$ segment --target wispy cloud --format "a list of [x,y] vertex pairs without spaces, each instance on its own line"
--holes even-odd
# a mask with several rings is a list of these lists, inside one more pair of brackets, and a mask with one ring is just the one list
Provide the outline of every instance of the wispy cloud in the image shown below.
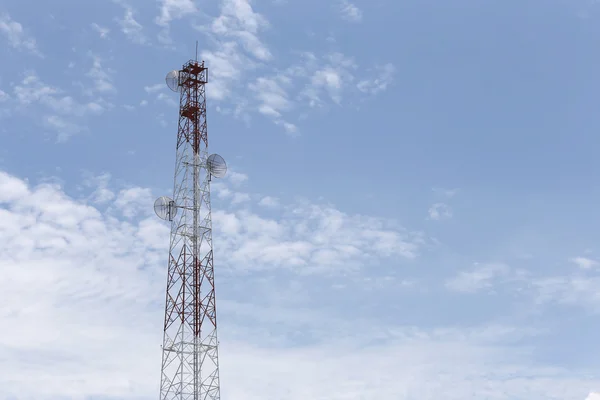
[[198,10],[193,0],[159,0],[160,6],[160,15],[156,19],[157,24],[164,27],[168,27],[169,23],[174,20],[179,19],[187,15],[195,13]]
[[309,80],[309,83],[304,90],[300,93],[300,97],[308,99],[310,107],[318,107],[324,105],[323,95],[328,95],[331,100],[336,104],[340,104],[342,100],[342,94],[345,87],[352,83],[355,79],[353,71],[356,70],[357,66],[353,59],[341,53],[334,52],[326,55],[320,60],[314,55],[309,53],[305,54],[305,62],[304,67]]
[[248,53],[260,61],[269,61],[272,57],[271,52],[259,38],[258,35],[260,31],[266,29],[269,25],[267,19],[260,14],[254,11],[249,0],[222,0],[221,14],[212,22],[211,27],[212,32],[225,38],[234,38],[244,49]]
[[257,67],[257,63],[269,60],[272,56],[268,48],[259,37],[260,31],[266,29],[269,25],[265,17],[254,11],[248,0],[222,0],[220,14],[207,26],[198,27],[215,43],[214,50],[203,50],[201,56],[212,69],[211,76],[211,85],[207,89],[208,95],[217,100],[223,100],[231,96],[233,87],[237,85],[244,74]]
[[90,54],[92,61],[92,66],[86,74],[86,76],[92,80],[92,86],[87,89],[87,93],[91,95],[98,94],[112,93],[116,92],[116,89],[112,82],[112,71],[104,66],[102,60],[98,55]]
[[376,67],[374,76],[370,78],[361,81],[357,84],[357,88],[362,92],[374,95],[384,91],[392,84],[396,70],[393,64],[389,63],[384,65]]
[[232,98],[233,87],[240,82],[244,70],[248,68],[253,68],[254,63],[240,51],[238,44],[234,42],[223,42],[214,50],[205,50],[201,52],[200,57],[207,62],[211,76],[211,81],[209,86],[207,86],[207,94],[212,100],[221,101]]
[[286,91],[282,87],[282,85],[290,81],[284,77],[277,79],[271,79],[260,77],[249,85],[250,90],[254,92],[257,99],[260,103],[258,110],[261,113],[276,118],[280,118],[282,111],[290,110],[291,104]]
[[164,90],[166,86],[164,83],[158,83],[152,85],[144,86],[144,90],[148,93],[150,94],[155,93],[160,91],[164,91]]
[[163,83],[160,83],[151,85],[147,86],[144,86],[144,90],[150,95],[155,96],[155,101],[164,103],[171,107],[175,107],[180,106],[175,95],[174,97],[172,92],[166,90],[167,86]]
[[132,42],[138,44],[144,44],[148,41],[143,33],[143,27],[135,18],[133,9],[129,7],[125,7],[124,12],[123,18],[117,20],[123,34]]
[[358,66],[352,58],[338,52],[333,52],[318,56],[310,52],[300,52],[299,60],[286,69],[270,74],[265,74],[251,82],[248,86],[255,99],[259,102],[256,111],[272,119],[274,123],[283,126],[288,133],[295,133],[298,129],[296,125],[289,121],[289,114],[293,111],[302,113],[309,109],[324,109],[331,104],[342,106],[347,98],[356,99],[360,93],[366,93],[375,94],[387,88],[391,82],[390,74],[383,78],[376,78],[363,80],[357,84],[355,74]]
[[338,52],[333,52],[318,56],[310,52],[301,53],[302,61],[290,68],[285,72],[295,80],[304,83],[303,88],[298,95],[299,100],[305,102],[312,108],[320,108],[328,104],[328,100],[338,105],[342,105],[346,97],[356,98],[358,94],[363,93],[376,94],[388,88],[391,82],[393,68],[391,64],[381,67],[374,67],[374,77],[357,82],[356,71],[360,68],[353,58]]
[[[358,67],[352,58],[338,52],[328,53],[319,57],[309,52],[292,52],[293,55],[300,55],[300,59],[292,62],[289,67],[275,70],[269,63],[275,57],[260,34],[269,28],[270,24],[266,17],[255,11],[249,0],[222,0],[220,14],[209,23],[197,28],[206,34],[214,44],[213,49],[203,50],[200,55],[211,69],[211,81],[206,92],[212,100],[233,103],[231,108],[226,105],[218,107],[220,111],[247,118],[252,111],[263,114],[290,134],[297,134],[298,128],[295,122],[290,121],[289,115],[292,110],[302,112],[301,107],[320,108],[331,102],[341,106],[345,94],[365,93],[376,94],[388,88],[392,80],[393,66],[389,64],[374,68],[374,76],[358,81],[354,73]],[[256,75],[248,83],[243,82],[252,70]],[[251,101],[242,101],[250,95],[259,103],[255,107]]]
[[476,263],[472,269],[460,272],[445,283],[446,288],[450,291],[474,294],[479,292],[496,293],[501,289],[506,290],[514,295],[518,295],[524,301],[529,301],[537,307],[551,306],[556,307],[556,305],[600,312],[600,295],[597,288],[600,284],[600,276],[597,270],[587,270],[571,273],[552,275],[536,275],[526,270],[511,268],[507,264],[497,263],[480,264]]
[[[347,215],[329,206],[298,203],[284,207],[283,211],[288,217],[282,220],[274,217],[268,218],[244,209],[228,211],[215,211],[213,215],[216,223],[226,220],[238,227],[238,231],[219,237],[221,249],[229,254],[227,263],[232,267],[254,270],[266,270],[284,268],[289,268],[303,274],[331,274],[341,270],[352,271],[368,259],[372,262],[390,257],[416,258],[424,239],[419,234],[384,227],[384,221],[368,217]],[[232,194],[228,198],[236,204],[236,195]]]
[[91,203],[96,204],[105,204],[112,200],[116,197],[115,193],[109,188],[109,184],[111,180],[111,174],[107,173],[103,173],[99,175],[93,175],[88,173],[86,177],[83,182],[83,187],[91,189],[92,192],[89,195],[88,199]]
[[46,127],[56,132],[57,134],[57,142],[63,142],[67,140],[72,136],[81,132],[85,130],[85,127],[80,124],[71,121],[63,116],[55,115],[48,115],[42,118],[42,124]]
[[600,275],[567,275],[565,276],[547,277],[535,279],[532,283],[534,290],[535,301],[540,305],[560,305],[574,307],[582,307],[596,312],[600,312],[600,293],[597,288],[600,286]]
[[234,171],[229,171],[227,175],[227,180],[231,182],[234,186],[238,186],[247,181],[248,181],[248,177],[246,174]]
[[167,46],[172,46],[172,40],[170,36],[170,26],[171,22],[197,13],[198,9],[193,0],[159,0],[160,6],[160,15],[155,18],[155,23],[162,28],[158,36],[159,42]]
[[108,34],[110,33],[110,29],[107,28],[99,25],[96,23],[92,23],[91,25],[92,29],[93,29],[99,34],[100,38],[108,38]]
[[575,264],[580,268],[585,269],[589,269],[599,265],[600,264],[596,261],[589,258],[583,257],[575,257],[570,260],[570,261]]
[[508,265],[496,263],[494,264],[476,264],[472,270],[460,272],[458,275],[446,282],[446,287],[452,291],[472,293],[485,289],[492,289],[497,282],[497,280],[508,276],[511,271]]
[[9,45],[14,48],[27,51],[38,56],[42,56],[41,52],[38,49],[35,39],[26,33],[22,25],[18,22],[13,20],[8,14],[0,14],[0,33],[2,33],[8,41]]
[[341,0],[339,4],[339,10],[343,19],[352,22],[359,22],[362,20],[363,14],[361,10],[355,5],[347,0]]
[[444,219],[448,219],[452,217],[452,212],[451,207],[444,203],[435,203],[429,208],[428,213],[428,219],[436,221]]
[[437,188],[432,188],[432,191],[436,194],[447,198],[451,198],[458,194],[459,190],[458,188],[454,188],[450,189],[446,188],[442,188],[436,187]]
[[289,112],[293,107],[293,103],[288,96],[288,90],[291,85],[291,79],[283,74],[272,78],[263,77],[257,78],[254,82],[250,83],[249,88],[253,93],[256,99],[259,103],[258,108],[258,112],[273,119],[275,123],[283,126],[285,131],[292,134],[296,132],[297,127],[283,118],[282,113]]
[[39,122],[56,132],[59,141],[64,141],[74,134],[79,132],[85,129],[83,123],[84,118],[89,116],[98,115],[105,111],[105,106],[98,101],[82,102],[67,94],[61,89],[45,83],[33,72],[29,71],[21,82],[14,87],[14,99],[19,106],[15,111],[21,113],[30,107],[37,106],[42,106],[40,115],[41,119]]
[[279,205],[279,201],[277,198],[269,196],[265,196],[260,200],[258,204],[262,206],[271,208],[278,207]]

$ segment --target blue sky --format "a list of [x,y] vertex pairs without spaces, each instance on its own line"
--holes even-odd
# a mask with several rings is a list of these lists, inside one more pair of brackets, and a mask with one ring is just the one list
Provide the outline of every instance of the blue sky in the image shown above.
[[0,261],[1,273],[0,397],[12,399],[148,399],[158,394],[168,227],[152,214],[153,199],[172,192],[178,98],[164,84],[165,75],[195,56],[195,40],[210,72],[208,121],[210,149],[228,160],[229,176],[212,185],[215,251],[223,399],[458,399],[597,400],[600,396],[599,362],[600,260],[598,241],[600,187],[596,182],[599,117],[596,108],[600,84],[597,74],[600,7],[589,1],[451,2],[402,1],[190,0],[68,2],[64,0],[37,4],[7,0],[0,7]]

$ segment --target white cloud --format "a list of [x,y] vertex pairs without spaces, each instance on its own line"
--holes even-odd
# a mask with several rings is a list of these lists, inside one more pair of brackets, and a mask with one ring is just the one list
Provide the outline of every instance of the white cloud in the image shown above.
[[172,107],[178,107],[179,103],[175,100],[174,96],[168,94],[164,92],[162,92],[157,95],[156,99],[159,101],[163,102],[168,105]]
[[18,200],[22,199],[27,196],[28,192],[28,182],[17,178],[4,172],[0,173],[0,204],[5,203],[11,203]]
[[363,14],[361,10],[355,5],[351,3],[347,0],[342,0],[340,3],[340,11],[343,18],[348,21],[355,22],[361,22]]
[[[159,336],[146,330],[154,318],[148,318],[147,307],[152,304],[164,281],[155,268],[164,261],[164,244],[155,240],[168,236],[167,228],[153,220],[125,223],[65,195],[59,187],[46,184],[31,188],[24,182],[0,171],[0,210],[4,223],[0,225],[0,263],[3,267],[3,278],[0,282],[0,289],[11,298],[0,306],[0,324],[19,325],[19,330],[8,332],[0,338],[0,348],[5,356],[0,364],[1,395],[25,399],[62,397],[79,398],[98,394],[121,397],[139,391],[144,372],[150,374],[153,368],[135,367],[140,357],[150,364],[152,359],[140,352],[140,341],[150,340],[159,344]],[[115,340],[131,350],[133,357],[123,358],[121,351],[114,346]],[[125,381],[119,377],[121,368],[136,370]],[[27,385],[25,376],[35,374],[40,385]],[[44,325],[44,335],[39,335],[39,325]],[[155,388],[150,384],[146,395]],[[161,245],[158,253],[154,243]],[[30,362],[33,353],[36,361]]]
[[586,269],[590,269],[596,266],[598,266],[598,262],[594,260],[584,257],[576,257],[569,260],[573,263],[576,264],[579,268]]
[[376,67],[375,72],[375,76],[369,79],[363,80],[357,84],[357,88],[362,92],[367,93],[374,95],[386,90],[393,82],[393,78],[395,73],[395,67],[390,63],[380,66]]
[[600,292],[598,289],[600,286],[600,276],[586,276],[577,275],[573,276],[563,276],[539,278],[533,281],[532,285],[534,289],[535,301],[539,304],[558,304],[566,306],[582,307],[594,310],[600,310]]
[[41,82],[35,73],[29,71],[20,85],[15,86],[14,92],[19,102],[23,105],[28,105],[38,101],[48,102],[50,97],[58,93],[59,90]]
[[[357,67],[354,60],[341,53],[332,53],[325,56],[323,64],[316,67],[311,74],[310,80],[310,84],[300,95],[307,98],[311,107],[321,106],[323,102],[321,95],[321,91],[327,93],[333,102],[337,104],[341,104],[343,88],[355,80],[353,72]],[[314,64],[309,58],[309,65]]]
[[233,171],[228,171],[227,175],[227,179],[233,183],[234,185],[238,186],[248,180],[248,176],[245,174]]
[[124,17],[118,20],[118,22],[124,35],[132,42],[138,44],[146,44],[146,38],[143,32],[143,26],[134,18],[133,9],[126,7],[124,11]]
[[222,0],[220,14],[208,27],[200,27],[199,29],[208,34],[210,39],[215,43],[214,50],[203,50],[200,55],[211,69],[211,83],[207,89],[208,96],[216,100],[223,100],[230,97],[234,86],[238,84],[243,74],[255,68],[258,62],[262,62],[270,60],[272,56],[268,48],[259,38],[260,31],[266,29],[269,25],[267,20],[260,14],[255,12],[248,0]]
[[104,173],[97,176],[90,175],[85,179],[83,183],[84,187],[91,188],[92,192],[89,197],[90,201],[95,204],[104,204],[112,200],[117,196],[115,194],[108,186],[112,176],[108,173]]
[[124,189],[119,192],[114,202],[114,209],[127,218],[132,218],[142,216],[147,216],[151,214],[151,210],[149,206],[155,201],[150,190],[146,188],[133,187],[131,188]]
[[[223,0],[220,14],[209,25],[196,27],[207,35],[215,44],[214,49],[203,50],[200,55],[201,59],[205,60],[211,72],[210,83],[207,87],[207,94],[212,100],[233,102],[233,110],[228,107],[219,107],[219,111],[249,120],[249,112],[258,112],[270,118],[276,125],[280,126],[289,134],[297,134],[299,128],[284,115],[305,102],[311,108],[324,107],[329,100],[341,106],[344,93],[361,92],[374,94],[386,89],[392,81],[393,66],[389,64],[375,68],[376,76],[357,83],[354,73],[358,66],[352,59],[338,52],[330,53],[320,57],[308,52],[300,53],[301,58],[300,62],[282,70],[277,70],[264,63],[274,58],[271,52],[260,36],[261,32],[269,27],[269,22],[264,16],[255,12],[249,0]],[[249,84],[244,84],[244,78],[249,71],[257,71],[258,77],[253,78]],[[250,95],[258,101],[258,106],[249,108],[250,102],[243,100]]]
[[102,65],[102,61],[99,56],[92,55],[92,66],[86,75],[93,80],[93,87],[88,90],[88,94],[103,93],[112,93],[116,92],[116,88],[114,86],[112,82],[111,71]]
[[174,20],[182,18],[187,15],[195,13],[197,10],[193,0],[159,0],[160,4],[160,15],[156,19],[157,24],[164,27],[168,27],[169,23]]
[[0,32],[5,36],[9,43],[13,48],[26,50],[36,55],[41,56],[41,54],[37,48],[36,41],[26,33],[21,24],[11,18],[10,15],[4,13],[0,15]]
[[238,192],[234,193],[232,198],[231,201],[232,204],[239,204],[244,203],[250,201],[251,198],[250,197],[247,193],[243,193]]
[[233,191],[231,190],[223,183],[216,181],[211,184],[211,195],[217,194],[216,195],[217,197],[221,199],[225,199],[229,198],[233,195]]
[[84,103],[80,103],[70,96],[64,94],[62,90],[44,83],[39,78],[35,73],[29,71],[22,82],[14,87],[15,98],[21,106],[28,106],[36,103],[40,103],[55,112],[66,115],[70,115],[80,117],[91,113],[94,114],[102,112],[102,107],[98,104],[94,102]]
[[[157,93],[155,99],[156,101],[164,103],[172,107],[179,107],[178,96],[174,96],[172,92],[164,90],[168,87],[164,83],[160,83],[149,86],[145,86],[144,89],[148,94],[153,94]],[[143,105],[148,104],[147,103],[141,104]]]
[[276,198],[269,196],[265,196],[260,200],[258,204],[265,207],[273,208],[279,206],[279,200]]
[[40,122],[45,126],[57,132],[59,141],[63,141],[72,135],[85,129],[82,121],[87,117],[102,114],[105,110],[105,105],[98,102],[103,100],[99,98],[95,101],[87,102],[78,101],[69,95],[65,94],[63,90],[45,83],[33,72],[29,70],[22,82],[14,87],[14,96],[18,106],[16,110],[21,113],[33,106],[38,105],[44,106],[39,110],[41,111]]
[[459,189],[457,188],[450,189],[440,188],[433,188],[432,191],[437,194],[444,197],[451,198],[455,196],[459,191]]
[[253,68],[253,62],[245,56],[239,50],[238,44],[234,42],[224,42],[218,46],[215,50],[203,50],[199,56],[206,61],[210,74],[210,83],[207,87],[207,95],[212,99],[219,101],[229,98],[232,92],[232,87],[240,80],[243,70]]
[[305,81],[307,84],[301,85],[303,89],[297,97],[301,100],[306,100],[310,108],[317,108],[325,106],[327,97],[337,105],[342,105],[344,97],[358,98],[357,94],[364,93],[374,95],[387,89],[392,82],[394,68],[391,64],[375,67],[374,76],[355,83],[357,79],[355,72],[358,68],[358,64],[350,57],[338,52],[329,53],[321,57],[309,52],[301,53],[302,61],[298,64],[289,68],[285,72],[285,76],[294,81]]
[[164,91],[166,85],[162,83],[158,83],[158,84],[151,85],[149,86],[145,86],[144,89],[148,94],[154,93],[158,91]]
[[452,212],[451,208],[447,205],[443,203],[436,203],[431,206],[428,211],[428,218],[432,220],[438,220],[447,219],[452,217]]
[[284,119],[282,114],[290,111],[293,107],[293,102],[289,99],[288,91],[293,87],[291,78],[285,74],[279,74],[273,77],[260,77],[248,85],[255,98],[259,102],[256,111],[272,119],[275,124],[282,126],[287,133],[292,134],[296,133],[297,127]]
[[258,107],[258,112],[274,118],[281,118],[281,112],[289,110],[291,106],[291,104],[286,91],[282,87],[283,84],[289,83],[289,79],[282,78],[278,79],[271,79],[260,77],[249,85],[250,90],[254,92],[257,99],[260,103]]
[[2,102],[7,101],[10,97],[7,93],[0,89],[0,102]]
[[585,400],[600,400],[600,393],[596,392],[592,392],[587,396]]
[[74,135],[83,131],[84,127],[78,124],[72,122],[68,120],[63,117],[56,115],[48,115],[42,118],[43,125],[52,130],[57,132],[57,142],[60,143],[64,142]]
[[488,289],[492,288],[498,279],[506,278],[511,271],[509,267],[503,264],[487,264],[481,265],[476,263],[475,268],[470,271],[465,271],[461,272],[455,277],[446,282],[446,287],[450,290],[460,292],[473,293],[484,289]]
[[297,133],[298,129],[297,126],[291,123],[281,120],[276,120],[275,123],[282,126],[286,132],[287,133],[293,136],[298,134]]
[[[435,335],[422,332],[416,332],[364,348],[338,337],[324,344],[296,349],[258,350],[245,346],[236,346],[226,351],[222,365],[236,364],[228,378],[223,379],[223,397],[249,399],[259,398],[296,400],[310,398],[344,399],[421,400],[437,400],[443,392],[443,398],[453,400],[506,399],[559,400],[583,397],[584,388],[596,383],[592,378],[580,378],[577,374],[556,368],[546,368],[524,361],[525,351],[495,343],[491,345],[481,338],[462,339],[459,332]],[[289,369],[281,369],[281,365],[293,366],[293,375]],[[226,381],[235,381],[237,385],[226,385]]]
[[268,27],[268,21],[260,14],[254,11],[249,0],[222,0],[221,14],[212,22],[211,29],[213,33],[228,38],[235,38],[247,52],[257,59],[262,61],[266,61],[270,60],[272,56],[269,50],[258,37],[259,31]]
[[[76,201],[55,184],[33,185],[0,171],[0,265],[4,266],[0,289],[4,297],[0,310],[0,325],[20,327],[0,335],[0,393],[5,398],[34,399],[113,397],[128,400],[153,397],[157,391],[163,311],[168,225],[144,214],[153,208],[148,188],[131,187],[120,191],[111,188],[107,174],[86,179],[85,185],[95,192],[99,187],[118,194],[115,198],[97,193]],[[393,324],[386,325],[354,316],[343,320],[326,308],[304,308],[304,288],[291,285],[280,288],[266,280],[254,300],[240,302],[219,292],[221,379],[223,398],[289,400],[323,397],[335,400],[358,398],[386,400],[409,399],[436,400],[442,392],[447,399],[476,400],[493,394],[498,399],[526,398],[534,400],[559,400],[584,397],[587,389],[598,385],[587,371],[534,364],[529,347],[514,347],[514,341],[532,335],[522,328],[495,326],[472,328],[442,328],[425,330]],[[372,269],[375,256],[386,250],[396,256],[401,232],[384,228],[384,222],[370,217],[345,214],[331,207],[306,203],[289,206],[279,220],[269,220],[245,211],[215,211],[216,251],[220,283],[232,272],[224,267],[229,260],[241,268],[280,262],[298,266],[316,244],[321,253],[338,249],[339,264],[327,269],[340,275],[348,261],[356,261],[356,255],[367,254],[360,262]],[[87,200],[107,205],[105,212],[91,205]],[[238,274],[229,281],[236,285],[245,284]],[[300,333],[303,346],[292,345]],[[32,375],[39,384],[30,385]],[[255,287],[255,281],[246,283],[249,288]],[[130,217],[123,220],[121,211]]]
[[109,33],[110,33],[110,29],[107,28],[99,25],[96,23],[92,23],[91,26],[99,35],[102,38],[107,38]]
[[[267,218],[244,209],[228,212],[218,210],[213,212],[213,218],[218,226],[222,220],[238,219],[241,227],[239,234],[232,236],[219,236],[220,247],[228,256],[225,262],[232,267],[242,270],[265,270],[289,268],[301,274],[329,274],[341,270],[352,271],[368,261],[371,265],[392,257],[399,257],[409,260],[416,257],[424,240],[420,234],[386,227],[386,221],[357,215],[348,215],[330,206],[299,203],[283,207],[280,215],[285,215],[285,219]],[[232,199],[236,195],[229,193],[222,197]]]
[[593,267],[598,266],[598,262],[589,258],[581,257],[570,258],[571,262],[579,267],[579,270],[567,275],[537,277],[531,280],[531,287],[534,300],[538,305],[550,305],[554,306],[558,305],[570,307],[581,307],[589,310],[600,311],[600,277],[599,270]]
[[583,270],[569,275],[547,276],[535,275],[531,272],[519,269],[512,269],[508,266],[500,263],[482,264],[476,263],[472,270],[460,272],[445,283],[446,288],[452,291],[467,293],[474,293],[485,290],[489,293],[497,293],[497,289],[509,284],[511,293],[520,295],[522,299],[527,299],[537,306],[551,306],[555,309],[557,305],[566,307],[587,309],[595,312],[600,311],[600,276],[596,270]]

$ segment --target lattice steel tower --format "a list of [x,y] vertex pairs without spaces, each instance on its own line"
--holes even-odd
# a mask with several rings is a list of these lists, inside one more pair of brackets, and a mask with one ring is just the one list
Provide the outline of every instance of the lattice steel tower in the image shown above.
[[220,400],[217,328],[213,260],[210,190],[211,177],[224,177],[227,169],[224,159],[216,154],[208,155],[205,84],[208,78],[208,71],[203,61],[191,60],[179,70],[167,73],[166,82],[170,89],[180,94],[180,102],[173,199],[161,196],[154,204],[155,213],[161,218],[171,222],[170,244],[162,352],[162,366],[160,392],[160,400]]

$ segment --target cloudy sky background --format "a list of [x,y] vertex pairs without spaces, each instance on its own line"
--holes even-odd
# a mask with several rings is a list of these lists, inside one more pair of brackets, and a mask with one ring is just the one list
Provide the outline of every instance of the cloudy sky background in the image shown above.
[[214,234],[223,400],[287,399],[376,400],[482,399],[593,400],[600,398],[600,349],[598,345],[600,294],[598,139],[600,7],[586,0],[565,1],[445,2],[374,0],[255,0],[65,1],[42,2],[5,0],[0,7],[0,289],[0,399],[145,399],[158,397],[168,229],[151,211],[154,198],[172,192],[178,98],[164,85],[164,75],[194,57],[196,40],[210,71],[208,123],[211,150],[223,155],[231,168],[227,178],[213,184]]

